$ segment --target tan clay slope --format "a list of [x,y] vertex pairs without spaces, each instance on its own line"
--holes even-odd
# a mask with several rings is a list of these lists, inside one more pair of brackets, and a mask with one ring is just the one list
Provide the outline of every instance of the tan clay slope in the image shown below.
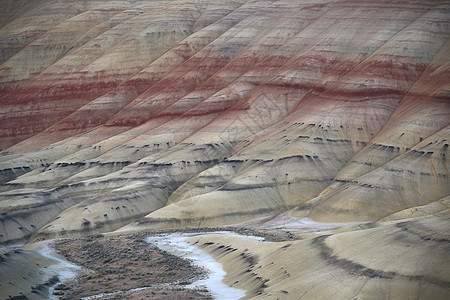
[[448,299],[450,278],[448,254],[450,250],[448,228],[450,220],[446,217],[379,226],[373,228],[330,235],[325,235],[309,239],[286,242],[261,242],[244,237],[209,235],[188,238],[190,242],[209,252],[213,257],[223,264],[226,272],[225,282],[231,286],[248,290],[245,299],[409,299]]
[[[37,199],[42,199],[41,195],[40,194],[42,193],[34,193],[37,191],[31,191],[32,193],[31,198],[29,195],[21,196],[18,197],[25,197],[35,199],[36,203],[31,205],[34,205],[40,207],[42,206],[45,207],[48,205],[52,206],[51,207],[55,206],[53,198],[55,198],[53,196],[47,197],[49,196],[43,196],[48,199],[47,203],[43,203],[39,200]],[[55,167],[61,166],[63,167],[63,171],[64,173],[71,172],[71,169],[77,169],[81,166],[87,165],[89,168],[90,164],[88,162],[87,164],[83,162],[79,163],[75,163],[75,164],[71,161],[68,163],[57,163],[56,162]],[[56,206],[57,206],[59,210],[63,209],[68,206],[65,205],[74,205],[71,201],[70,197],[66,197],[62,198],[63,197],[58,196],[50,191],[50,193],[48,192],[43,192],[47,195],[54,195],[59,199],[61,199],[56,202],[61,202],[61,200],[65,203],[57,203]],[[28,230],[35,231],[31,228],[36,227],[40,227],[41,222],[47,222],[47,221],[52,219],[55,215],[51,213],[51,209],[48,214],[39,219],[39,224],[38,225],[34,224],[27,224],[25,228],[27,232]],[[31,183],[29,179],[28,182],[30,183],[36,187],[36,183],[39,187],[42,187],[42,185],[46,186],[46,176],[38,176],[40,181],[36,182],[35,179],[34,181],[32,176],[31,176]],[[50,180],[55,181],[53,180],[58,180],[59,176],[54,176],[55,174],[53,170],[52,171],[52,166],[42,170],[46,171],[50,171],[52,172],[46,172],[49,176]],[[202,169],[211,165],[211,163],[218,162],[215,160],[213,160],[206,155],[205,156],[207,161],[203,166],[203,162],[202,165],[198,167]],[[23,186],[24,180],[26,185],[27,180],[21,179],[20,180],[23,184],[17,182],[13,183],[12,183],[5,187],[9,190],[12,185],[13,189],[15,187]],[[110,169],[111,164],[115,166],[118,165],[120,170],[120,167],[121,163],[117,164],[114,162],[107,161],[105,165],[106,172],[111,172],[111,167]],[[131,217],[137,218],[139,215],[143,213],[138,209],[138,213],[134,212],[134,210],[129,211],[128,215],[129,214],[131,214]],[[145,202],[143,203],[144,207],[142,207],[144,213],[147,212],[153,208],[154,210],[153,206],[146,205]],[[5,223],[12,222],[12,225],[13,224],[17,222],[17,217],[15,216],[12,218],[7,218],[7,222]],[[247,10],[249,10],[249,7],[246,7],[242,9],[242,11],[237,13],[237,17],[238,16],[243,13],[248,15]],[[224,37],[220,43],[216,43],[219,44],[214,48],[220,47],[229,40],[229,38],[225,39]],[[104,145],[100,145],[98,146],[96,145],[93,147],[94,151],[94,155],[96,151],[98,153],[97,148],[100,152],[104,150],[100,150]],[[180,71],[185,72],[189,71],[191,69],[185,67],[184,70],[181,67]],[[28,212],[24,214],[28,216],[29,208],[29,207],[26,206],[22,208]],[[11,171],[12,169],[12,173],[15,173],[15,170],[19,169],[20,171],[21,167],[17,167],[19,168],[10,168]],[[160,149],[159,148],[159,143],[157,144],[153,144],[152,146],[156,146],[156,150]],[[225,155],[225,157],[228,155],[221,153],[223,154],[219,154],[222,160]],[[20,207],[22,207],[20,203],[22,203],[19,201],[15,203]],[[173,181],[174,179],[178,185],[178,179],[176,178],[172,178]],[[141,132],[143,131],[141,130],[137,130],[134,134]],[[122,219],[125,217],[121,215],[117,216],[121,219]],[[131,162],[128,159],[125,163],[125,165]],[[104,212],[101,212],[102,220],[103,222],[103,218]],[[124,182],[121,182],[119,187],[123,186]],[[163,189],[166,189],[165,185],[161,185]],[[103,189],[100,184],[99,186],[99,190]],[[143,149],[145,150],[145,147],[148,147],[148,145],[144,145]],[[162,147],[167,147],[165,142]],[[50,148],[48,152],[46,153],[50,153],[52,149]],[[25,194],[29,194],[29,192],[25,190]],[[85,199],[89,199],[91,197],[86,196]],[[61,172],[57,172],[56,174],[61,175]],[[175,73],[173,76],[180,76]],[[76,154],[75,156],[76,159],[80,159],[80,157],[76,157]],[[94,193],[98,193],[98,192],[97,188]],[[130,136],[134,133],[132,132],[128,135]],[[39,160],[39,155],[35,157]],[[134,175],[130,174],[131,175],[133,175],[129,178],[132,179]],[[76,194],[78,195],[80,194],[79,190]],[[151,166],[147,167],[146,168],[146,169],[151,168]],[[13,235],[11,232],[10,234],[11,238]],[[200,157],[196,157],[196,159],[200,159]],[[29,159],[25,158],[25,162]],[[38,169],[37,174],[39,174],[40,173]],[[121,173],[116,175],[121,176]],[[129,179],[124,181],[129,182]],[[19,211],[15,212],[20,214],[20,212]],[[172,143],[167,143],[167,145],[171,144]],[[21,158],[18,156],[20,160],[24,157]],[[178,128],[174,128],[175,131]],[[126,134],[124,138],[127,138]],[[175,137],[171,137],[172,140]],[[105,173],[105,170],[101,171]],[[62,189],[66,191],[68,189]],[[31,201],[27,201],[28,204]],[[23,221],[19,221],[20,224]],[[9,226],[5,226],[6,229]],[[164,87],[163,83],[161,85]],[[30,177],[30,176],[27,175],[27,177]],[[150,196],[153,194],[149,194]],[[7,198],[10,196],[6,196]],[[75,198],[79,199],[79,197]],[[109,222],[109,220],[105,221]],[[20,232],[19,230],[19,234],[20,236]],[[123,193],[127,194],[126,192]],[[26,217],[29,219],[31,218]],[[117,223],[116,225],[113,226],[117,226]],[[250,8],[252,8],[251,5]],[[83,156],[82,153],[81,156]],[[197,60],[198,62],[198,57]],[[115,139],[114,137],[113,140]],[[137,174],[136,172],[135,175]],[[107,181],[102,181],[105,182]]]
[[[232,1],[178,0],[174,1],[92,2],[81,8],[73,1],[73,8],[63,12],[59,2],[44,1],[25,7],[15,18],[0,29],[0,36],[7,45],[0,82],[6,93],[0,100],[0,146],[5,149],[0,156],[0,243],[10,243],[32,239],[84,235],[117,230],[148,230],[226,225],[279,214],[292,209],[292,214],[327,221],[377,221],[415,207],[432,206],[424,211],[446,213],[445,202],[436,202],[448,196],[448,127],[450,116],[450,100],[448,94],[449,2],[432,1],[416,4],[405,1],[332,1],[272,0]],[[36,30],[38,14],[46,15],[48,6],[59,12],[53,21],[43,22],[40,34]],[[13,43],[6,42],[13,36],[22,37]]]
[[342,222],[355,221],[371,221],[378,220],[406,208],[424,205],[449,195],[450,189],[448,182],[448,164],[445,157],[448,145],[447,139],[450,133],[450,126],[443,129],[422,142],[406,153],[375,170],[357,178],[320,198],[311,200],[313,206],[312,210],[308,215],[313,219],[323,221],[330,220]]
[[[263,133],[263,138],[256,137],[255,141],[247,147],[241,148],[241,152],[215,168],[207,170],[181,187],[172,195],[170,202],[177,202],[149,215],[146,219],[140,220],[138,228],[142,226],[152,228],[162,226],[184,227],[209,226],[234,223],[251,218],[272,215],[313,198],[325,189],[335,189],[336,187],[327,188],[337,173],[354,154],[371,140],[385,124],[406,92],[410,93],[402,104],[414,112],[417,108],[410,104],[413,100],[416,105],[426,107],[425,101],[414,100],[422,95],[418,90],[409,90],[418,79],[418,86],[435,81],[429,78],[431,71],[422,74],[421,61],[430,61],[432,56],[427,55],[408,58],[417,61],[416,67],[420,72],[411,72],[398,78],[393,72],[386,69],[386,59],[398,51],[394,45],[401,44],[411,28],[420,27],[435,15],[427,13],[406,28],[333,85],[318,95],[313,92],[304,97],[294,112],[281,123]],[[385,187],[379,186],[378,179],[373,177],[363,184],[359,194],[347,186],[341,188],[346,192],[335,208],[327,207],[333,205],[331,201],[325,202],[318,209],[322,212],[308,215],[314,219],[331,222],[367,221],[376,220],[405,208],[426,204],[448,195],[448,164],[445,159],[447,130],[444,130],[434,142],[439,149],[438,154],[424,156],[421,164],[410,156],[405,157],[404,161],[412,166],[407,170],[412,173],[407,180],[394,180],[386,174],[381,175],[389,185]],[[449,104],[437,95],[426,102],[432,111],[424,111],[423,115],[434,120],[431,129],[417,131],[426,136],[448,124]],[[409,120],[410,116],[400,112],[401,117],[389,121],[396,122],[395,130],[400,130]],[[384,146],[384,162],[392,158],[392,147]],[[347,87],[358,82],[373,82],[359,87],[357,93]],[[437,56],[433,69],[442,64],[442,55],[447,51],[440,51]],[[429,185],[430,167],[436,174],[436,183]],[[421,47],[423,41],[414,39],[408,41],[408,45]],[[435,86],[431,95],[440,93],[440,87]],[[433,72],[437,78],[445,78],[441,72]],[[399,64],[405,59],[403,55],[397,59]],[[436,54],[443,44],[436,44]],[[383,132],[391,130],[388,123]],[[410,171],[414,164],[417,171]],[[439,112],[430,116],[438,108]],[[310,208],[312,202],[304,206]],[[359,200],[361,204],[352,204]]]
[[[353,157],[345,167],[341,169],[331,185],[321,193],[319,197],[314,199],[294,212],[294,216],[307,215],[309,210],[320,202],[322,207],[332,205],[333,200],[326,200],[342,197],[347,206],[348,221],[358,214],[357,219],[363,219],[370,209],[364,204],[351,213],[353,201],[371,202],[377,212],[373,211],[368,219],[373,220],[398,211],[394,206],[403,201],[404,208],[419,206],[435,201],[449,194],[447,153],[448,143],[448,127],[442,128],[449,123],[450,106],[444,96],[448,87],[447,80],[449,69],[442,66],[447,59],[450,44],[447,42],[398,108],[392,115],[389,121],[380,133],[363,149]],[[331,214],[323,212],[321,218],[317,212],[312,214],[318,218],[339,220],[338,214]],[[425,156],[415,155],[419,149],[426,152]],[[390,202],[380,205],[380,201],[386,200]],[[381,212],[390,206],[387,212]],[[430,138],[426,139],[430,134],[434,134]],[[323,206],[325,202],[329,203]]]

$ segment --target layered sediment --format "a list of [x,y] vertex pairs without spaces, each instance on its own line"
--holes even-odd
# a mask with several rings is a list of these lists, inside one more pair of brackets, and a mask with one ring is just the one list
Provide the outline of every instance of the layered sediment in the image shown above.
[[328,298],[345,299],[357,297],[363,299],[378,298],[401,299],[420,298],[445,299],[448,295],[449,274],[447,265],[441,265],[448,253],[448,217],[429,220],[411,221],[388,225],[370,226],[331,235],[322,235],[315,238],[294,241],[271,243],[226,236],[218,237],[208,235],[190,238],[190,242],[208,252],[224,265],[227,274],[226,281],[230,286],[243,287],[249,291],[244,299],[309,299]]
[[[12,48],[4,50],[4,61],[0,68],[2,86],[0,143],[4,149],[0,156],[2,213],[3,226],[0,238],[3,243],[59,236],[80,236],[114,230],[135,221],[129,228],[156,229],[220,226],[278,214],[290,210],[294,216],[329,222],[377,221],[404,210],[434,203],[449,195],[447,153],[448,123],[450,110],[448,98],[448,3],[438,1],[416,4],[405,2],[337,2],[269,1],[212,2],[204,1],[119,2],[113,5],[93,1],[82,7],[76,2],[70,2],[70,9],[63,10],[60,3],[51,1],[25,5],[17,16],[1,28],[0,37]],[[33,31],[41,14],[48,13],[47,9],[59,13],[41,25],[40,34]],[[21,21],[30,27],[20,27]]]
[[419,219],[440,220],[441,227],[448,223],[450,185],[448,155],[450,110],[449,87],[449,1],[436,0],[413,3],[409,1],[247,0],[214,1],[204,0],[149,1],[23,1],[0,3],[0,244],[5,245],[63,237],[80,237],[114,231],[126,232],[219,227],[273,218],[280,215],[329,223],[414,221]]

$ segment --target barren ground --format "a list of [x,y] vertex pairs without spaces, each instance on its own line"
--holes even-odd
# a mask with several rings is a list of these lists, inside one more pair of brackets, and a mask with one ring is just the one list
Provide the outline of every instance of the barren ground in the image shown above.
[[106,295],[98,299],[208,299],[212,298],[204,291],[194,291],[183,287],[188,284],[205,275],[201,269],[194,266],[189,262],[161,250],[145,241],[142,235],[132,235],[130,236],[94,237],[59,240],[55,242],[55,247],[65,258],[74,263],[90,270],[87,274],[81,275],[74,282],[64,285],[60,285],[54,293],[60,294],[62,299],[80,298],[107,293],[122,291],[111,295]]

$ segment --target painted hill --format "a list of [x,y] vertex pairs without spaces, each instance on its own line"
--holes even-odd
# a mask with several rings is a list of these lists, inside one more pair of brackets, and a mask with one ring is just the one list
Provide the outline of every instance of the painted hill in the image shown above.
[[[61,237],[76,237],[115,231],[126,232],[225,226],[288,214],[292,219],[307,217],[318,222],[414,222],[427,219],[426,224],[439,220],[438,234],[449,234],[449,219],[450,57],[450,2],[443,0],[419,1],[242,0],[214,1],[210,0],[98,1],[21,0],[0,2],[0,242],[4,245]],[[394,225],[375,234],[390,234]],[[299,243],[299,249],[308,248],[310,242]],[[359,237],[356,233],[348,236],[350,242]],[[447,274],[438,280],[449,280]]]
[[140,227],[163,228],[224,225],[277,214],[292,209],[293,216],[307,216],[320,221],[376,221],[407,209],[436,203],[449,194],[447,155],[450,113],[448,90],[449,79],[448,2],[435,0],[415,6],[402,2],[340,2],[266,1],[189,1],[117,2],[89,1],[82,5],[77,1],[34,1],[24,4],[1,29],[2,45],[1,86],[1,167],[2,243],[37,236],[65,236],[110,231],[137,220]]

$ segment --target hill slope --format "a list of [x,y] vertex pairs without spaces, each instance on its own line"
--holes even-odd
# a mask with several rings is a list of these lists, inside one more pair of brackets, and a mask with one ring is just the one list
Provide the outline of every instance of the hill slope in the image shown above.
[[119,1],[109,4],[99,1],[61,3],[56,1],[25,2],[17,12],[9,6],[10,15],[0,30],[3,63],[0,67],[1,107],[0,144],[3,149],[0,157],[2,226],[0,241],[6,243],[41,236],[83,235],[114,230],[134,221],[133,228],[159,229],[225,225],[278,214],[292,209],[293,216],[307,216],[319,221],[376,221],[406,209],[435,203],[449,194],[447,152],[450,108],[448,92],[449,14],[447,1],[428,1],[419,5],[407,2],[289,1],[179,1]]
[[[421,1],[275,0],[180,0],[130,1],[23,0],[0,2],[0,246],[0,287],[9,280],[9,270],[22,279],[29,266],[33,284],[42,284],[39,268],[7,257],[5,246],[63,237],[82,237],[102,233],[116,234],[233,226],[304,240],[264,243],[233,236],[205,235],[189,239],[225,265],[227,283],[247,290],[247,298],[371,298],[449,298],[449,223],[450,56],[450,1],[440,0]],[[17,292],[25,286],[7,287]],[[38,257],[31,250],[25,257]]]

